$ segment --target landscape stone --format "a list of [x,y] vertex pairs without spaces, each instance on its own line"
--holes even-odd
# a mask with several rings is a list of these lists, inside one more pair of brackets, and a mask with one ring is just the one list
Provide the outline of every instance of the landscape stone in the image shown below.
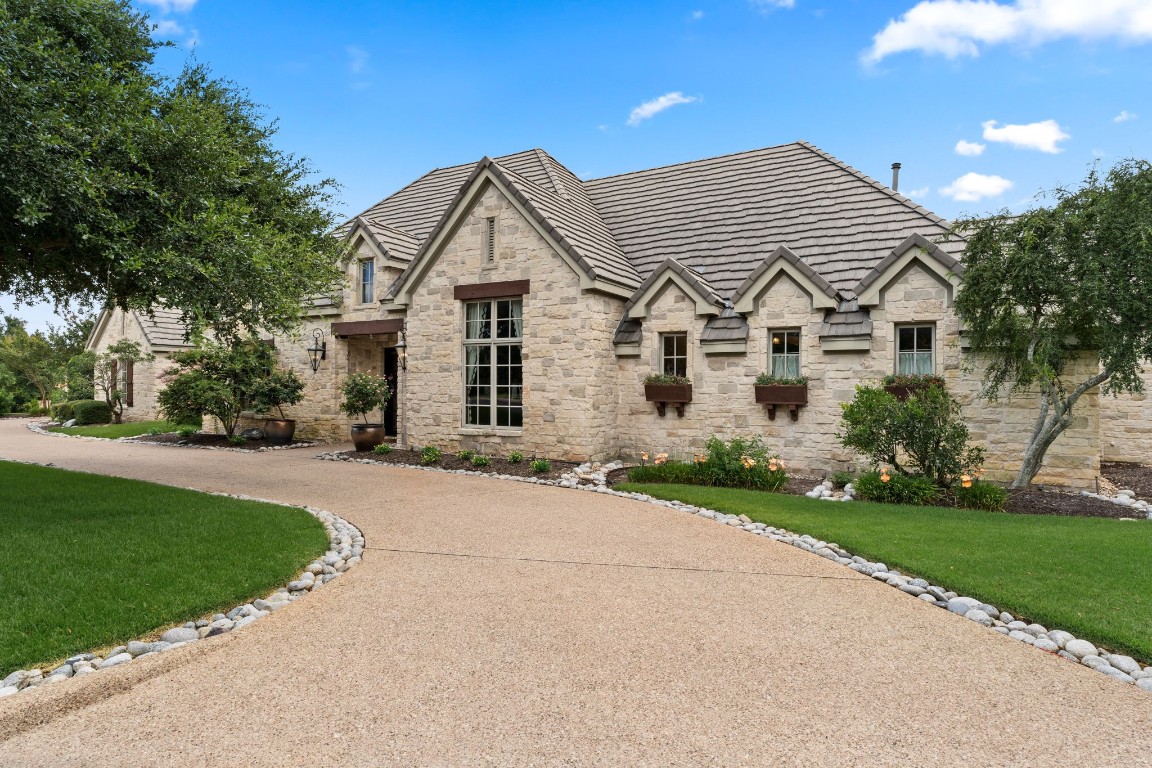
[[1080,659],[1089,656],[1093,656],[1097,655],[1097,648],[1090,642],[1080,639],[1073,639],[1066,642],[1062,648]]
[[1129,675],[1136,673],[1142,673],[1139,663],[1130,657],[1125,655],[1114,654],[1108,657],[1108,661],[1111,666]]
[[992,618],[988,613],[980,609],[973,609],[965,613],[963,617],[987,627],[992,626]]
[[123,652],[109,657],[98,665],[99,670],[120,665],[131,661],[133,657],[128,652]]
[[190,629],[186,627],[179,627],[168,630],[161,635],[161,642],[176,644],[174,643],[190,642],[199,639],[199,634],[196,629]]

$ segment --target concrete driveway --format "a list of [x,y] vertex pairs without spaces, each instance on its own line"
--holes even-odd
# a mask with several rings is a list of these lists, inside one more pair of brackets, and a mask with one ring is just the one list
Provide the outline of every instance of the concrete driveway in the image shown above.
[[35,436],[20,422],[0,420],[0,457],[53,463],[60,467],[322,506],[357,524],[368,541],[363,563],[325,588],[243,630],[86,677],[0,700],[0,766],[131,766],[620,765],[989,766],[1022,765],[1129,766],[1152,765],[1152,695],[1018,643],[808,553],[681,513],[617,498],[496,480],[312,460],[313,449],[247,455]]

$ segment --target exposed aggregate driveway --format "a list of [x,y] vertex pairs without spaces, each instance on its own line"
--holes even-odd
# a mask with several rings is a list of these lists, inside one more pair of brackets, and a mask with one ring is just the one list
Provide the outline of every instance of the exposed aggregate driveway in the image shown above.
[[324,588],[244,629],[126,665],[0,700],[0,766],[347,766],[679,765],[835,766],[1139,766],[1152,764],[1152,696],[1007,638],[814,555],[693,516],[621,498],[482,478],[312,460],[318,449],[247,454],[53,438],[30,433],[22,421],[0,420],[0,456],[79,470],[320,506],[360,526],[368,543],[362,563]]

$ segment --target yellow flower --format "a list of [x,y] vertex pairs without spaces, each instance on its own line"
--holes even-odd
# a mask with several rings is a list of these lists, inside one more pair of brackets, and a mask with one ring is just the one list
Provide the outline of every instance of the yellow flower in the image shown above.
[[968,488],[972,486],[972,478],[967,474],[963,474],[960,478],[962,482],[962,487]]
[[665,463],[668,457],[668,453],[660,453],[656,455],[653,463],[659,465]]
[[880,478],[881,482],[886,483],[892,480],[887,467],[883,467],[881,471]]
[[648,453],[646,452],[641,452],[640,456],[642,460],[643,461],[647,461],[649,457]]
[[771,460],[768,466],[769,470],[773,472],[777,471],[779,465],[778,465],[776,461],[772,461]]

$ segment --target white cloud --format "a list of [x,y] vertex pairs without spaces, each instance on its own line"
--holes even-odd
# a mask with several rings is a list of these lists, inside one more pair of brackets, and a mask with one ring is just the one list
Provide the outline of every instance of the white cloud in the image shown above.
[[955,146],[954,151],[959,155],[972,157],[982,155],[987,145],[976,142],[970,142],[966,140],[959,140]]
[[763,14],[767,14],[779,8],[787,9],[791,9],[795,7],[795,0],[749,0],[750,5],[756,10]]
[[950,185],[940,189],[939,193],[955,201],[970,202],[975,202],[987,197],[995,197],[1002,194],[1013,186],[1013,182],[996,175],[987,175],[970,172],[958,178]]
[[154,22],[155,34],[159,36],[163,36],[180,35],[184,33],[184,27],[175,21],[165,19]]
[[989,0],[922,0],[898,19],[889,21],[886,27],[874,36],[872,46],[864,56],[866,62],[875,63],[890,55],[908,51],[918,51],[947,57],[978,56],[981,48],[997,44],[1014,43],[1032,46],[1062,38],[1074,38],[1091,40],[1114,39],[1126,42],[1152,42],[1152,4],[1145,0],[1014,0],[1006,4]]
[[914,199],[926,197],[930,190],[929,186],[920,188],[908,190],[903,194],[907,197]]
[[695,21],[699,21],[705,17],[705,12],[702,10],[694,10],[690,16],[690,20]]
[[1018,148],[1036,150],[1047,153],[1054,154],[1062,152],[1063,148],[1058,146],[1059,142],[1070,138],[1069,134],[1065,133],[1056,121],[1051,119],[1034,123],[1018,125],[1009,124],[997,128],[997,121],[993,120],[982,122],[983,137],[986,141],[1006,143]]
[[693,103],[701,100],[697,97],[686,97],[680,92],[670,92],[640,105],[632,110],[627,121],[628,126],[637,126],[643,121],[650,118],[663,111],[677,105]]
[[1138,115],[1131,113],[1126,110],[1122,110],[1118,115],[1113,118],[1113,122],[1118,123],[1126,122],[1138,119]]
[[370,53],[366,50],[358,46],[350,45],[345,47],[345,52],[348,58],[348,69],[353,74],[361,74],[367,69],[370,58]]
[[196,4],[198,0],[137,0],[142,4],[156,7],[160,13],[183,12],[189,12]]

